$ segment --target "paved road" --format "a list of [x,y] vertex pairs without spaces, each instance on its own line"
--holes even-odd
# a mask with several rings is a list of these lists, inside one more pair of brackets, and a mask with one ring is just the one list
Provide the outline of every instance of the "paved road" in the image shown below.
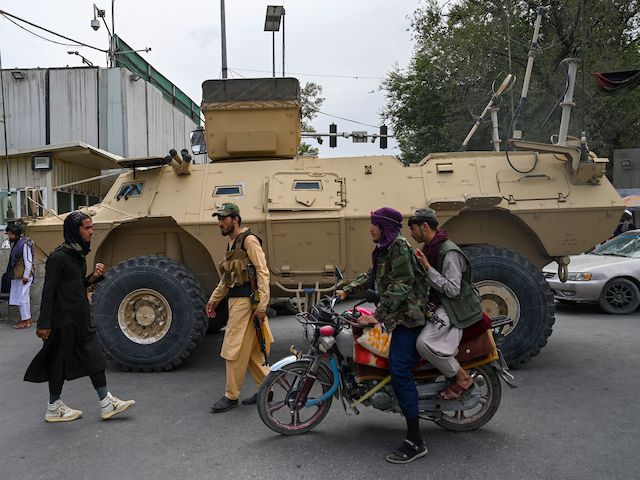
[[[346,417],[337,401],[319,428],[300,437],[280,437],[262,425],[255,408],[241,407],[224,414],[210,415],[208,405],[224,393],[224,364],[218,356],[222,335],[208,336],[198,352],[178,371],[156,374],[129,374],[110,368],[107,373],[110,391],[125,398],[133,397],[139,402],[131,413],[104,423],[99,419],[95,395],[88,378],[66,383],[63,397],[71,406],[84,410],[84,418],[68,424],[47,424],[42,420],[47,398],[46,385],[21,382],[25,367],[40,345],[33,331],[15,331],[1,322],[0,326],[0,479],[201,479],[344,479],[387,478],[480,479],[640,479],[639,438],[640,417],[636,411],[640,382],[637,370],[640,359],[640,314],[622,317],[602,315],[595,307],[588,307],[559,307],[553,336],[540,355],[515,373],[521,389],[504,389],[501,408],[491,422],[476,432],[451,434],[430,423],[422,423],[430,455],[410,465],[398,466],[386,463],[383,456],[397,445],[402,436],[404,423],[401,417],[365,408],[358,417]],[[292,317],[279,317],[272,321],[277,342],[273,359],[286,355],[289,345],[300,340],[300,329]],[[248,377],[244,394],[256,391]]]

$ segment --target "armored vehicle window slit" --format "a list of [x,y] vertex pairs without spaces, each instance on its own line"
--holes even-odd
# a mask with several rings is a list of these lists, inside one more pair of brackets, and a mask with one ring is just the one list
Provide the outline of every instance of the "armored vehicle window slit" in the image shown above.
[[225,195],[238,196],[242,195],[242,185],[232,185],[230,186],[216,186],[214,190],[213,196],[221,196]]
[[320,181],[304,181],[294,180],[293,185],[293,190],[322,190],[322,185]]
[[140,196],[142,192],[143,188],[143,183],[139,182],[135,183],[131,183],[123,184],[119,190],[116,196],[116,200],[118,201],[122,198],[127,199],[132,196]]

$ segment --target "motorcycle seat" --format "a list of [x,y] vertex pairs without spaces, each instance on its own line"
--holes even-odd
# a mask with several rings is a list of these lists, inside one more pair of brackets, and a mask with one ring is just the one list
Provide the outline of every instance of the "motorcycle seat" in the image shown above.
[[[485,330],[485,332],[470,339],[464,339],[459,346],[456,358],[461,365],[466,369],[489,363],[498,359],[497,348],[491,330]],[[372,376],[376,378],[380,377],[384,377],[388,375],[388,361],[386,358],[376,355],[363,347],[359,343],[354,340],[354,361],[357,365],[358,375],[368,377]],[[414,375],[416,379],[429,378],[440,375],[439,371],[427,362],[422,359],[414,369]]]

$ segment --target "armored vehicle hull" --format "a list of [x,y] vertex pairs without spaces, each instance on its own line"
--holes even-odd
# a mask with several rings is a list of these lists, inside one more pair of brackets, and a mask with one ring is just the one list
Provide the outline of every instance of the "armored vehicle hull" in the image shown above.
[[[105,350],[126,370],[168,370],[178,365],[194,351],[208,328],[203,305],[219,279],[217,266],[227,246],[211,213],[224,202],[235,202],[241,210],[242,222],[262,238],[271,274],[273,296],[290,295],[290,290],[302,287],[322,288],[332,285],[334,267],[340,267],[347,281],[370,268],[372,244],[368,231],[370,211],[385,205],[396,208],[407,218],[415,209],[428,206],[437,210],[442,225],[454,241],[467,249],[486,312],[509,315],[515,322],[500,348],[512,367],[527,361],[541,350],[552,331],[555,310],[552,294],[539,268],[555,259],[582,252],[608,237],[616,225],[623,208],[622,201],[602,173],[602,162],[592,154],[588,166],[571,161],[571,147],[527,145],[517,152],[475,152],[431,154],[418,164],[407,167],[392,156],[320,159],[315,157],[269,158],[247,156],[204,164],[169,166],[161,159],[128,160],[134,169],[120,175],[102,203],[85,210],[92,216],[95,230],[88,262],[104,262],[109,271],[93,295],[93,311]],[[40,261],[62,240],[62,216],[52,216],[29,224],[29,234],[35,242]],[[525,174],[516,172],[529,167],[536,161],[534,170]],[[217,322],[212,329],[223,327],[222,314]],[[407,226],[403,233],[410,239]]]

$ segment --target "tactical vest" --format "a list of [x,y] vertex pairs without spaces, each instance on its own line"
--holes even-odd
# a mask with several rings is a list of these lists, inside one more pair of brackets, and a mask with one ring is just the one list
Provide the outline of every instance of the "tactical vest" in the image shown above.
[[466,264],[466,268],[462,275],[459,295],[454,298],[447,297],[444,293],[436,292],[441,303],[448,315],[452,325],[457,328],[463,329],[481,320],[482,314],[479,295],[471,279],[471,266],[469,260],[463,252],[452,240],[447,240],[441,244],[438,254],[436,268],[438,272],[442,273],[443,264],[445,255],[451,251],[457,251],[464,257]]
[[262,240],[248,229],[236,238],[225,254],[225,259],[219,264],[219,268],[222,282],[229,288],[228,296],[232,298],[235,297],[248,297],[252,294],[248,270],[251,263],[247,253],[244,247],[244,241],[250,235],[254,235],[262,245]]
[[[16,265],[14,265],[12,275],[13,273],[12,279],[20,279],[24,278],[25,270],[25,265],[23,257],[21,252],[17,260]],[[26,240],[26,244],[33,258],[33,243],[28,237]],[[29,278],[33,275],[35,271],[35,267],[34,262],[32,257],[31,266],[31,270],[27,277]]]

